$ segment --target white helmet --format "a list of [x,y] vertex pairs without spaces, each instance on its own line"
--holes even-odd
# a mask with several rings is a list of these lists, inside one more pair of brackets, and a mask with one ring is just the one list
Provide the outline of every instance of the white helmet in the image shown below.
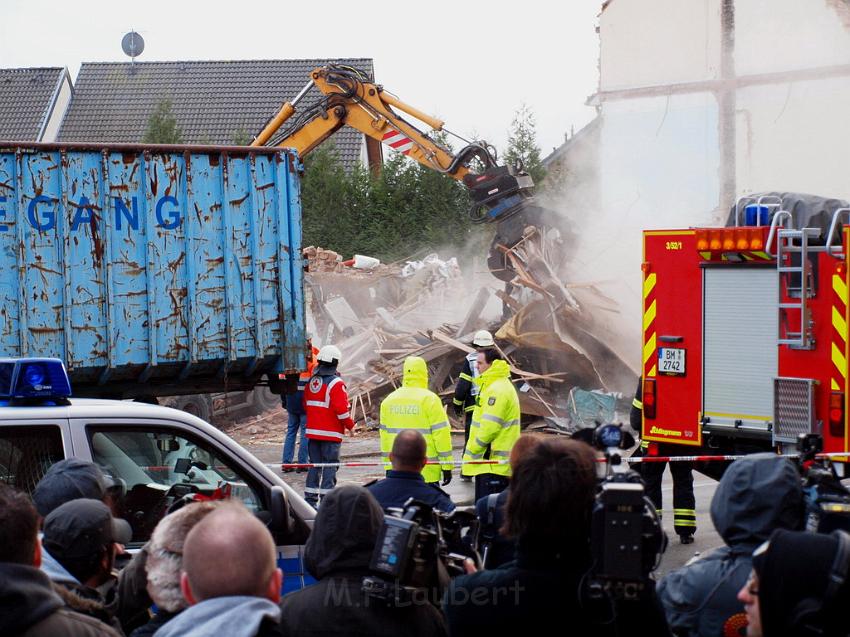
[[321,348],[317,356],[317,361],[327,363],[339,362],[342,356],[339,348],[333,345],[326,345]]
[[492,347],[494,344],[494,340],[492,335],[489,331],[485,330],[480,330],[475,333],[472,342],[474,346],[481,347]]

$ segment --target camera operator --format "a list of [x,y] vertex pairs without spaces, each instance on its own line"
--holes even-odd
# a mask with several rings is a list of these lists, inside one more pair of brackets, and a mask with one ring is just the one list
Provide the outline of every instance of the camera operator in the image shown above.
[[342,486],[331,491],[323,500],[305,548],[305,567],[319,583],[285,596],[281,602],[282,616],[281,624],[284,634],[335,635],[368,635],[394,637],[401,635],[432,637],[446,634],[444,621],[438,609],[426,599],[396,605],[372,598],[363,592],[363,579],[371,574],[370,563],[380,531],[384,523],[384,513],[374,497],[364,488],[357,486]]
[[505,533],[517,541],[517,560],[497,569],[474,573],[453,579],[443,601],[450,634],[514,635],[536,629],[549,631],[557,625],[574,635],[614,635],[631,633],[645,635],[669,635],[664,615],[652,588],[642,599],[623,604],[612,614],[611,600],[586,601],[581,592],[592,563],[590,543],[591,513],[597,488],[596,455],[588,445],[574,440],[548,439],[540,442],[518,464],[513,474],[506,510]]
[[711,502],[711,515],[714,527],[727,544],[695,562],[670,573],[658,583],[658,592],[674,635],[706,637],[733,633],[745,624],[745,616],[737,597],[751,570],[753,550],[767,539],[775,529],[799,529],[802,523],[803,499],[800,476],[791,460],[769,453],[759,453],[742,458],[731,464],[720,481]]

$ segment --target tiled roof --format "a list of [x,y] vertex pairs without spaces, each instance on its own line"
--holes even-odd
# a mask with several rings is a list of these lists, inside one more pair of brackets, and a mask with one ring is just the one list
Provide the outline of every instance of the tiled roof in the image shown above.
[[65,68],[40,68],[0,69],[0,139],[20,141],[38,141],[38,136],[50,112],[50,108],[57,88],[65,72]]
[[[76,81],[74,95],[59,132],[58,141],[140,142],[144,136],[150,116],[163,99],[171,100],[173,113],[181,130],[183,143],[232,144],[237,138],[255,135],[285,101],[293,98],[309,80],[309,72],[314,68],[332,61],[358,68],[373,76],[372,59],[303,60],[190,61],[117,63],[83,63]],[[341,160],[348,167],[359,160],[364,135],[346,126],[336,133],[333,140]],[[302,103],[308,103],[320,95],[314,87]]]

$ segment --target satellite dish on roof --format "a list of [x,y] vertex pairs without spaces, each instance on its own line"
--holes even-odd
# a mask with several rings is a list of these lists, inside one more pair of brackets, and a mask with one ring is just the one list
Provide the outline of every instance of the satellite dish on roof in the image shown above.
[[123,37],[121,44],[124,53],[133,60],[143,52],[144,48],[144,41],[141,35],[133,31],[131,31]]

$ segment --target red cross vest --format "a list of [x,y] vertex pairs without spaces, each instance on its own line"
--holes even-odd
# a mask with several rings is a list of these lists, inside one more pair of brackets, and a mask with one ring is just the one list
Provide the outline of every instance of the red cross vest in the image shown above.
[[312,376],[304,391],[304,403],[307,417],[306,434],[308,439],[327,441],[341,442],[344,437],[344,430],[353,428],[355,423],[351,417],[347,392],[345,385],[339,376]]

